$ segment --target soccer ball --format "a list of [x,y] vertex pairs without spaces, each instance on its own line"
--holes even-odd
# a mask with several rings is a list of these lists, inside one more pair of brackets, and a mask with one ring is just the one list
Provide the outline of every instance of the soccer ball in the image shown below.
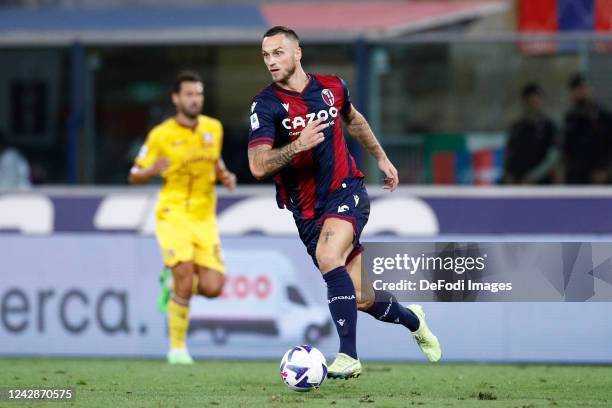
[[311,389],[321,387],[327,376],[327,369],[325,357],[317,348],[307,345],[303,345],[294,347],[286,352],[281,361],[280,370],[280,375],[283,382],[292,390],[300,392],[310,391]]

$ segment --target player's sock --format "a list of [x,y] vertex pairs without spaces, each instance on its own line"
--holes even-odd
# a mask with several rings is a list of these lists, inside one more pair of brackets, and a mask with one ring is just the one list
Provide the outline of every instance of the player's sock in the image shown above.
[[170,343],[170,350],[179,349],[186,349],[186,337],[189,321],[189,311],[188,300],[179,298],[175,295],[170,301],[168,311],[168,320]]
[[345,266],[341,266],[323,274],[323,277],[327,285],[328,305],[340,339],[340,348],[339,352],[345,354],[357,360],[356,342],[357,307],[355,289]]
[[381,290],[375,290],[375,300],[373,304],[366,312],[381,321],[393,323],[397,324],[401,324],[413,332],[419,329],[419,318],[409,309],[399,304],[397,300],[393,294],[387,291]]
[[197,294],[199,293],[199,276],[198,274],[194,274],[192,280],[192,294],[196,295]]

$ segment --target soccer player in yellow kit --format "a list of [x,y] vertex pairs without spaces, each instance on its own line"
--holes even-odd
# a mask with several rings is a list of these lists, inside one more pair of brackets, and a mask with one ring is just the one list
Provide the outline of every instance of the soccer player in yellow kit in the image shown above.
[[133,184],[144,184],[157,175],[163,177],[163,186],[159,195],[156,211],[156,233],[165,265],[171,268],[174,282],[174,292],[168,304],[168,315],[170,346],[168,361],[172,364],[192,364],[193,360],[187,351],[186,340],[189,320],[189,301],[193,293],[212,298],[220,296],[224,281],[224,267],[215,213],[216,209],[215,183],[218,179],[230,191],[236,187],[236,176],[227,169],[220,155],[223,133],[221,121],[201,114],[204,100],[204,84],[196,73],[186,71],[178,74],[173,87],[172,101],[176,109],[176,115],[159,124],[149,134],[135,161],[129,175],[129,182]]

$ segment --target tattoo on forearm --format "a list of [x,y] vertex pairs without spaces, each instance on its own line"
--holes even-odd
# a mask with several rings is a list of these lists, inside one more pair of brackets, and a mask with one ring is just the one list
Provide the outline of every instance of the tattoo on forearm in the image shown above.
[[298,155],[298,149],[302,146],[302,142],[298,141],[297,143],[290,143],[280,148],[273,149],[259,148],[249,149],[249,157],[256,167],[262,169],[266,176],[272,175],[291,162]]
[[366,148],[370,154],[377,158],[384,153],[382,148],[372,131],[369,125],[363,116],[360,113],[355,119],[350,122],[347,126],[349,133],[358,140],[360,144]]
[[297,154],[297,150],[293,144],[290,143],[280,148],[267,151],[263,158],[265,167],[267,171],[272,171],[276,169],[284,166],[291,162],[296,155]]

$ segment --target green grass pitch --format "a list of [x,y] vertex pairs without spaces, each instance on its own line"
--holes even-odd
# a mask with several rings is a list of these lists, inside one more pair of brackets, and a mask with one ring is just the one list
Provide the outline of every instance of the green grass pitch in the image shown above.
[[41,406],[118,407],[348,407],[578,407],[612,407],[612,366],[453,364],[413,364],[378,362],[365,362],[362,377],[351,380],[329,380],[318,390],[306,393],[298,393],[288,390],[279,378],[277,361],[241,361],[199,360],[194,366],[180,367],[170,366],[160,360],[118,360],[39,358],[0,358],[0,387],[74,387],[77,398],[72,402],[43,402],[17,403],[0,401],[0,406]]

